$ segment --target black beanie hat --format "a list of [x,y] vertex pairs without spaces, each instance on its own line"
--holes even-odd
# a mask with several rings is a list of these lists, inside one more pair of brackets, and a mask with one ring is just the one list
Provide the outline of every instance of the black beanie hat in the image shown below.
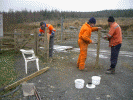
[[92,23],[96,24],[96,19],[93,17],[91,17],[88,22],[89,23],[87,24]]
[[112,17],[114,16],[109,16],[108,21],[109,22],[114,22],[116,20]]

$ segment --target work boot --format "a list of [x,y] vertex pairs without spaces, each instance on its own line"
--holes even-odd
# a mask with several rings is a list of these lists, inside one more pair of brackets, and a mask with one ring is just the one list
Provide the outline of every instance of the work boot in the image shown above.
[[88,70],[89,69],[85,68],[82,70],[79,71],[83,71],[87,72]]
[[115,68],[109,68],[111,69],[107,69],[106,74],[115,74]]
[[83,70],[86,72],[89,70],[86,68]]
[[79,63],[77,63],[77,68],[79,68]]

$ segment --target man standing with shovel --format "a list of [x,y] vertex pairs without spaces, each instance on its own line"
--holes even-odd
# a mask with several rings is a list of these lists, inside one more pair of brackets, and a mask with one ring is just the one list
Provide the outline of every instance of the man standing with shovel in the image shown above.
[[115,69],[117,62],[118,57],[122,42],[122,36],[121,27],[116,23],[114,18],[111,16],[108,18],[108,23],[110,27],[109,34],[108,32],[107,36],[104,37],[104,39],[108,39],[109,41],[109,47],[111,47],[111,59],[110,57],[111,64],[109,69],[107,69],[106,74],[114,74],[115,73]]
[[[54,39],[54,35],[56,31],[52,25],[50,24],[46,24],[45,22],[41,22],[40,25],[40,27],[39,31],[40,33],[39,35],[40,37],[42,33],[46,33],[45,32],[46,31],[47,34],[48,33],[50,33],[46,36],[48,37],[49,45],[49,57],[52,57],[53,55],[53,51]],[[46,30],[45,29],[46,26],[47,28],[47,30]]]

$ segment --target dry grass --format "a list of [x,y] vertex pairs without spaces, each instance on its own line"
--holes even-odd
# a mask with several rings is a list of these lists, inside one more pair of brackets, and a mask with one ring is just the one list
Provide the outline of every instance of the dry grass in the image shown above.
[[[133,31],[133,18],[125,18],[121,17],[123,18],[119,17],[121,18],[115,18],[116,22],[120,25],[123,31]],[[81,18],[77,19],[67,19],[63,22],[65,23],[63,24],[65,29],[69,28],[69,26],[73,26],[77,28],[79,28],[79,26],[81,26],[86,22],[90,19],[89,18],[87,19],[88,18],[82,19],[84,18]],[[96,26],[100,26],[104,29],[107,30],[105,29],[109,29],[109,28],[107,20],[109,18],[96,18],[97,24],[96,22]]]
[[[32,23],[26,23],[15,25],[10,25],[9,28],[6,29],[6,31],[14,31],[14,29],[20,30],[17,32],[32,33],[36,30],[34,29],[36,29],[40,27],[40,22],[34,22]],[[63,28],[65,29],[69,29],[69,26],[73,26],[77,28],[81,28],[79,27],[81,26],[90,19],[88,18],[73,18],[69,19],[71,18],[66,18],[65,20],[64,18]],[[133,18],[125,18],[121,17],[119,18],[115,18],[116,22],[120,25],[123,31],[132,31],[133,33]],[[106,30],[109,29],[109,28],[107,20],[109,18],[96,18],[97,21],[96,26],[99,26]],[[51,24],[53,25],[56,30],[61,29],[61,20],[59,19],[55,20],[45,20],[46,23]]]

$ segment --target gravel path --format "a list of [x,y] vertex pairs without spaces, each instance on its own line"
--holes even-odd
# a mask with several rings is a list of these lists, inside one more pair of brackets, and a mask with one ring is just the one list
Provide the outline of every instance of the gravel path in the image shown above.
[[[76,63],[78,58],[79,50],[78,48],[75,48],[66,52],[57,52],[55,51],[54,55],[53,59],[54,58],[53,62],[49,63],[44,63],[40,62],[40,69],[41,69],[47,66],[51,68],[46,72],[41,75],[34,78],[28,81],[28,83],[35,83],[35,85],[42,99],[43,100],[133,100],[133,50],[133,46],[127,44],[130,42],[132,42],[132,40],[126,40],[122,41],[124,42],[120,53],[118,63],[116,69],[116,74],[112,75],[109,75],[105,74],[106,69],[109,68],[110,62],[109,63],[110,55],[110,49],[108,46],[108,42],[103,40],[101,40],[101,48],[99,65],[100,69],[94,69],[96,53],[96,45],[90,45],[88,48],[88,57],[86,61],[86,66],[89,70],[87,72],[83,71],[79,71],[76,67]],[[17,56],[15,67],[16,65],[16,70],[19,74],[18,75],[19,79],[20,79],[29,75],[37,71],[35,64],[35,62],[29,63],[28,64],[28,73],[26,76],[24,66],[24,59],[22,58],[22,54]],[[82,89],[76,89],[75,87],[74,80],[80,78],[85,80],[85,85],[89,82],[91,82],[91,77],[94,76],[98,76],[96,75],[101,75],[101,84],[95,87],[97,88],[91,89],[86,88],[86,86]],[[29,100],[29,98],[27,97],[22,97],[22,95],[20,100]],[[35,99],[34,95],[30,100],[35,100]],[[95,34],[91,37],[97,38]]]

